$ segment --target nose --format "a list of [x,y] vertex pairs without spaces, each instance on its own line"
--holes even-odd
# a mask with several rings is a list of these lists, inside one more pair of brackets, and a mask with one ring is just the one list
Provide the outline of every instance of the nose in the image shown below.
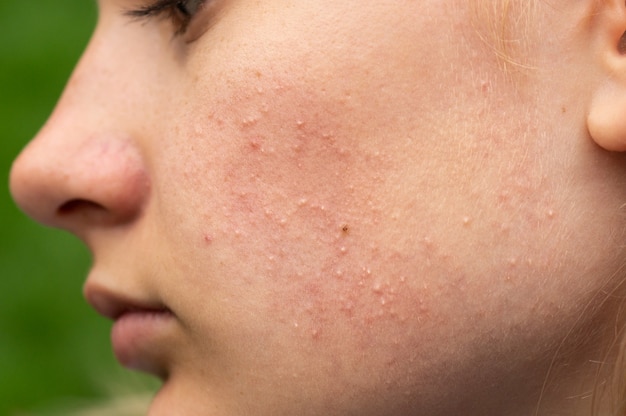
[[67,86],[61,99],[47,123],[14,162],[10,176],[10,190],[15,201],[24,212],[43,224],[68,230],[87,240],[89,231],[99,227],[120,225],[130,222],[139,215],[146,200],[149,188],[148,176],[139,146],[127,127],[115,114],[128,109],[119,108],[119,103],[103,101],[102,96],[111,97],[111,71],[94,68],[89,62],[92,58],[86,53]]

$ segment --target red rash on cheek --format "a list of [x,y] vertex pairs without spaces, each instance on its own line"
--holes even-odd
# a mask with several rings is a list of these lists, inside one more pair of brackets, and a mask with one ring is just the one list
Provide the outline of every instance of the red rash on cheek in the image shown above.
[[[403,262],[411,261],[403,254],[385,248],[380,236],[388,219],[385,185],[393,165],[387,155],[374,147],[363,133],[366,126],[356,127],[343,119],[352,111],[350,98],[345,95],[333,96],[289,83],[267,80],[255,74],[250,88],[227,100],[228,110],[218,108],[214,114],[229,114],[228,118],[222,117],[217,132],[225,138],[216,147],[220,160],[216,161],[220,188],[217,193],[221,206],[213,226],[218,228],[213,238],[222,240],[245,263],[238,267],[239,275],[233,277],[249,287],[259,287],[257,293],[264,298],[268,315],[299,334],[316,339],[323,339],[339,331],[339,327],[347,324],[353,328],[369,328],[384,320],[405,321],[411,312],[428,316],[427,296],[407,296],[407,281],[412,280]],[[399,261],[398,266],[389,266],[389,261]]]

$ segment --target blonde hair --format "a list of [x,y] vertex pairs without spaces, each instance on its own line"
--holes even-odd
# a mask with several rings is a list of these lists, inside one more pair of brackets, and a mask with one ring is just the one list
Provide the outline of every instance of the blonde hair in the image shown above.
[[484,2],[474,1],[470,2],[471,12],[471,21],[475,32],[486,46],[494,52],[503,70],[507,73],[517,70],[526,70],[535,68],[527,61],[528,51],[528,37],[529,23],[536,14],[537,2],[532,0],[498,0]]

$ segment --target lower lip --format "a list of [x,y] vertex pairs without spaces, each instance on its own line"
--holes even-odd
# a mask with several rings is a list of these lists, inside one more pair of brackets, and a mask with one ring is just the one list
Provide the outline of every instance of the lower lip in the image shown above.
[[118,361],[124,366],[128,368],[146,372],[161,376],[164,370],[163,360],[164,350],[167,346],[166,339],[168,333],[168,329],[173,320],[173,315],[167,310],[162,311],[134,311],[125,313],[116,320],[111,331],[111,336],[114,353]]

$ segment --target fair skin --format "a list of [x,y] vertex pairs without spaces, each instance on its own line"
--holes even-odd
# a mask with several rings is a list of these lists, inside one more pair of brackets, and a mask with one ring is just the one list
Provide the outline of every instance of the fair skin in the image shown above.
[[626,28],[626,5],[617,1],[540,1],[528,12],[514,5],[511,14],[525,14],[501,34],[518,40],[507,45],[507,55],[528,67],[505,63],[494,47],[500,11],[478,13],[467,1],[411,0],[356,1],[216,0],[207,3],[182,34],[166,19],[135,21],[124,12],[148,4],[138,0],[99,0],[100,18],[97,30],[48,123],[14,163],[10,190],[24,211],[43,223],[73,232],[92,249],[94,261],[84,289],[87,300],[101,313],[117,320],[111,337],[121,364],[160,376],[165,382],[150,407],[150,415],[476,415],[587,414],[592,404],[588,392],[610,372],[596,361],[609,360],[618,320],[616,306],[622,278],[626,161],[620,152],[626,149],[626,60],[617,47]]

